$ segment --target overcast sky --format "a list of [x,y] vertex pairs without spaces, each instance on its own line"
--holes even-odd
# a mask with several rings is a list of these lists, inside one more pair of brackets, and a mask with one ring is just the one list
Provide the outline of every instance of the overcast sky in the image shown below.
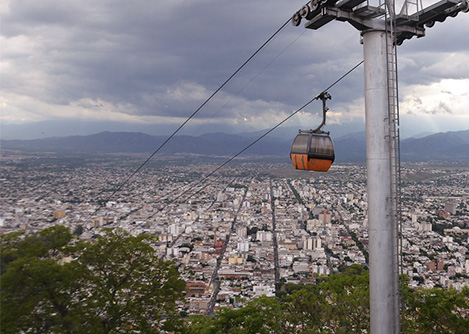
[[[131,0],[4,0],[0,3],[1,27],[0,94],[2,137],[33,137],[116,130],[154,129],[154,133],[169,133],[185,120],[209,96],[263,43],[304,4],[306,0],[236,0]],[[318,30],[303,29],[304,20],[298,28],[290,24],[232,81],[205,107],[182,133],[193,135],[214,131],[235,132],[254,131],[272,127],[321,91],[363,59],[363,52],[359,32],[348,23],[333,21]],[[462,13],[426,30],[426,38],[406,40],[398,49],[401,126],[404,137],[419,133],[469,129],[469,13]],[[358,131],[364,122],[364,103],[363,70],[361,66],[328,92],[332,95],[328,124],[336,124],[351,132]],[[316,127],[321,104],[317,102],[288,122],[285,126]],[[38,122],[43,127],[41,133],[25,134],[26,125]],[[436,1],[424,0],[424,7]],[[60,123],[61,130],[52,127]]]

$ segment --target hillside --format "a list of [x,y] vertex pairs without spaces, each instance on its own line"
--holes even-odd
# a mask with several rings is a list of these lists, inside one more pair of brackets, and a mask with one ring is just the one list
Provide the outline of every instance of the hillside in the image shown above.
[[[28,153],[50,152],[60,154],[98,154],[121,153],[152,153],[169,137],[165,136],[156,136],[135,132],[102,132],[97,134],[85,136],[54,137],[42,139],[28,140],[1,140],[1,150]],[[419,138],[409,138],[401,142],[401,160],[414,162],[421,161],[469,161],[469,130],[463,131],[439,133]],[[231,156],[241,151],[256,139],[248,134],[236,135],[220,133],[213,133],[197,136],[175,136],[164,147],[159,154],[166,155],[173,155],[190,154],[210,156]],[[336,162],[343,163],[362,163],[366,161],[366,137],[365,132],[351,133],[338,138],[333,138],[336,152]],[[267,136],[255,144],[242,154],[246,156],[265,156],[284,157],[288,160],[291,144],[296,134],[292,133],[290,138],[280,138],[273,136]]]

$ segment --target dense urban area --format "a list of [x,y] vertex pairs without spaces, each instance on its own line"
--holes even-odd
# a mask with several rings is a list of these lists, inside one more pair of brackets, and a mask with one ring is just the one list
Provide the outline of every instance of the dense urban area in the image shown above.
[[[336,165],[327,173],[296,172],[286,163],[239,160],[208,176],[219,164],[217,160],[193,163],[183,160],[155,160],[129,179],[140,163],[140,159],[119,157],[107,158],[4,156],[1,166],[0,230],[2,234],[20,230],[35,232],[53,225],[67,226],[82,239],[89,239],[102,232],[103,227],[120,227],[135,235],[145,232],[158,235],[158,241],[153,245],[160,258],[173,261],[177,264],[181,277],[186,281],[186,309],[189,314],[209,313],[222,306],[241,306],[246,301],[262,295],[273,296],[277,285],[284,283],[313,283],[320,275],[329,275],[353,264],[368,265],[368,240],[366,170],[365,165]],[[409,276],[409,287],[440,287],[460,290],[469,284],[469,198],[469,168],[462,164],[422,164],[402,165],[401,174],[401,222],[399,244],[402,256],[402,274]]]

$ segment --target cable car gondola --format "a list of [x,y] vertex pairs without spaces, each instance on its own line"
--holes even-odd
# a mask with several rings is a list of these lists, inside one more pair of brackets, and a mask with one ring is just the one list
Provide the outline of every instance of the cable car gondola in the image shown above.
[[331,166],[335,159],[334,146],[328,132],[321,131],[321,128],[325,125],[327,108],[326,104],[326,100],[332,97],[326,92],[322,92],[319,97],[323,102],[323,120],[319,127],[314,130],[300,130],[293,143],[290,154],[293,166],[296,169],[303,170],[327,172]]

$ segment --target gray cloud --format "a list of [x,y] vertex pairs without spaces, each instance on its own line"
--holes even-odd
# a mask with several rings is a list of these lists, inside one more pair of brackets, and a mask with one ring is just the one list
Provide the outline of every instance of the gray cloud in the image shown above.
[[[187,117],[282,24],[307,1],[219,1],[211,0],[191,1],[185,0],[163,1],[85,0],[80,2],[68,0],[10,0],[2,11],[2,43],[6,46],[2,54],[2,89],[9,98],[6,114],[25,110],[25,119],[34,114],[33,103],[63,106],[64,114],[72,105],[76,114],[87,108],[91,112],[109,111],[112,106],[122,115],[141,117]],[[359,32],[344,22],[332,22],[318,31],[308,30],[290,25],[223,90],[199,115],[202,120],[215,118],[232,123],[244,118],[271,119],[290,113],[321,91],[362,59],[362,47],[359,42]],[[469,52],[467,43],[462,43],[469,26],[469,15],[461,15],[427,30],[427,37],[408,41],[399,49],[401,89],[414,84],[427,84],[446,78],[467,78],[469,73],[460,70]],[[348,106],[363,97],[363,73],[361,68],[333,88],[331,105]],[[445,58],[454,53],[459,62],[445,62]],[[25,96],[31,100],[26,108],[20,99]],[[248,125],[240,122],[240,130]],[[46,119],[46,110],[39,115]]]
[[433,112],[434,114],[439,113],[444,113],[453,114],[452,110],[451,109],[445,102],[440,102],[438,109]]

